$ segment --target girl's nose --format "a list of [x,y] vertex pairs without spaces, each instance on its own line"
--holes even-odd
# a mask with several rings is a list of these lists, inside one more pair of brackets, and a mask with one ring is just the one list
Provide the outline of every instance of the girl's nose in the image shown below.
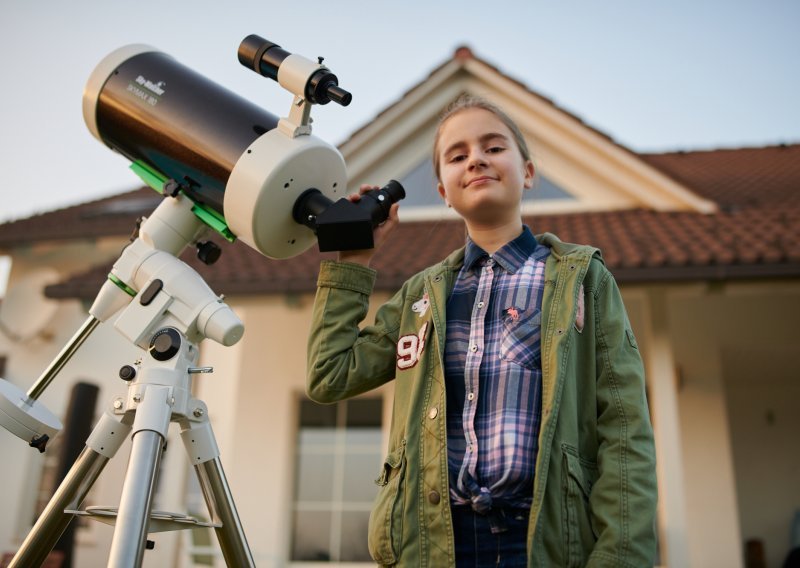
[[478,168],[481,167],[485,167],[487,164],[485,157],[482,152],[471,152],[469,160],[469,165],[470,169]]

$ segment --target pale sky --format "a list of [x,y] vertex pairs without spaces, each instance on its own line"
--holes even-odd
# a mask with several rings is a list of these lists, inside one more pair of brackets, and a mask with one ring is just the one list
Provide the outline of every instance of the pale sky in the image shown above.
[[800,141],[798,57],[800,53],[800,2],[793,0],[671,0],[663,3],[638,0],[403,1],[395,2],[352,0],[290,2],[280,1],[213,2],[176,0],[124,2],[89,0],[25,2],[21,0],[0,0],[0,56],[3,65],[0,98],[1,222],[78,203],[138,187],[141,183],[128,169],[128,161],[93,139],[82,120],[82,88],[96,64],[114,49],[132,43],[149,43],[214,81],[278,115],[286,115],[292,96],[273,82],[248,71],[237,62],[236,51],[242,38],[253,32],[311,59],[321,56],[354,98],[346,109],[333,104],[313,109],[315,134],[333,144],[339,143],[448,59],[459,45],[468,45],[480,57],[636,152],[751,146]]

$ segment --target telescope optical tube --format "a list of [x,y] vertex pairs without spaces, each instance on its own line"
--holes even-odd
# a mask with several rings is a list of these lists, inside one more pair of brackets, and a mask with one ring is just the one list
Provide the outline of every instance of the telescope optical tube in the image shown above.
[[176,180],[193,200],[206,204],[224,216],[223,204],[225,188],[232,169],[241,156],[255,139],[276,127],[277,117],[213,82],[166,54],[144,45],[132,45],[117,50],[108,55],[93,72],[85,88],[83,103],[84,118],[91,132],[97,139],[134,162],[143,162],[168,178]]
[[[91,75],[84,90],[83,111],[85,121],[95,138],[132,161],[175,181],[192,200],[218,213],[236,237],[264,255],[273,258],[288,258],[304,252],[316,239],[312,231],[292,219],[292,209],[298,196],[310,188],[316,188],[333,200],[346,195],[346,170],[343,158],[336,148],[310,134],[290,136],[279,129],[277,117],[211,81],[167,55],[147,45],[131,45],[114,51],[101,61]],[[333,81],[313,83],[336,96],[335,77],[326,69],[303,58],[273,48],[270,55],[282,60],[276,71],[292,85],[306,86],[307,76],[333,77]]]

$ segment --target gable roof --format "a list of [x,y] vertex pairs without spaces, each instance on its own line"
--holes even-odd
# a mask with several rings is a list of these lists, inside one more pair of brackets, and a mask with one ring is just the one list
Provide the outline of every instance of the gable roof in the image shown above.
[[[635,153],[615,142],[607,135],[589,126],[579,118],[473,54],[469,48],[461,47],[456,50],[454,57],[432,71],[427,78],[407,91],[396,101],[339,145],[347,164],[352,188],[379,179],[395,177],[428,159],[431,141],[442,110],[462,92],[476,94],[498,104],[513,118],[531,144],[537,169],[576,199],[566,202],[557,200],[537,203],[535,210],[554,212],[612,210],[640,208],[668,211],[693,211],[710,214],[716,207],[715,203],[697,194],[681,182],[665,175]],[[533,211],[523,203],[523,212]]]

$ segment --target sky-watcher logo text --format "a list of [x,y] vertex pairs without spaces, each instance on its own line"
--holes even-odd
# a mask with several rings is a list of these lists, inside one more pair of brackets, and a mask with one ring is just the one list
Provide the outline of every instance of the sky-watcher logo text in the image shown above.
[[162,80],[157,83],[154,83],[144,78],[144,77],[140,75],[136,78],[135,82],[139,85],[147,89],[153,93],[159,96],[163,95],[165,91],[165,84]]

